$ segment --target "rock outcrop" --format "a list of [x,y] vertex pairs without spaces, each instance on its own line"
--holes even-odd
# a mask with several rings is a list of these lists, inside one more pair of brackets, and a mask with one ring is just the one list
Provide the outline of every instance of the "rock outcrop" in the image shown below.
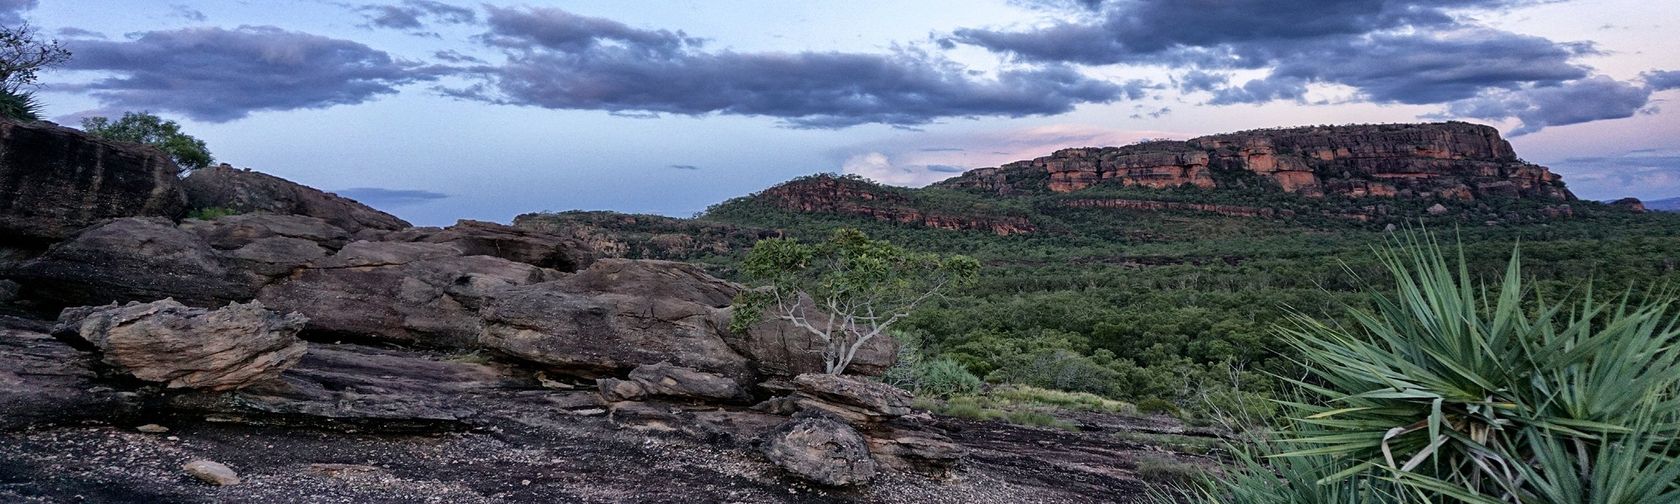
[[55,332],[78,339],[97,351],[103,361],[138,379],[160,383],[170,388],[191,388],[213,390],[233,390],[276,377],[301,359],[308,346],[296,337],[306,319],[295,313],[283,315],[268,310],[258,303],[235,304],[213,311],[189,307],[168,299],[151,303],[82,308],[66,310]]
[[23,123],[0,119],[0,241],[7,245],[29,245],[63,239],[83,228],[109,218],[144,216],[178,218],[187,211],[186,199],[177,177],[178,167],[164,154],[155,148],[94,138],[80,131],[43,122]]
[[573,272],[588,267],[595,259],[593,251],[586,245],[578,240],[536,230],[474,220],[461,220],[456,225],[445,228],[411,228],[382,236],[382,241],[435,243],[446,244],[456,248],[463,255],[485,255],[565,272]]
[[832,486],[845,486],[866,483],[874,478],[877,471],[876,464],[870,454],[868,441],[848,424],[825,415],[802,413],[768,435],[764,442],[763,452],[770,461],[786,470],[812,482]]
[[536,284],[560,277],[560,272],[495,257],[479,255],[463,256],[458,248],[442,243],[360,241],[348,244],[336,253],[295,270],[287,281],[262,288],[256,298],[278,309],[301,312],[310,319],[307,331],[320,337],[350,340],[370,339],[443,348],[475,347],[481,331],[478,311],[492,293],[505,288]]
[[792,398],[801,409],[823,411],[855,424],[864,426],[910,414],[912,395],[889,384],[847,376],[821,373],[808,373],[797,376],[794,381],[795,393]]
[[[760,322],[744,336],[728,331],[731,304],[742,287],[715,278],[686,263],[640,260],[602,259],[582,271],[560,280],[502,289],[480,311],[484,325],[480,344],[491,349],[575,375],[606,377],[623,373],[642,365],[662,362],[728,377],[746,385],[771,376],[791,376],[822,370],[821,358],[802,354],[822,345],[810,334],[774,320]],[[861,349],[849,372],[879,375],[896,360],[896,344],[889,338],[876,338]]]
[[749,397],[736,380],[715,374],[702,372],[672,365],[666,362],[639,366],[630,372],[626,380],[606,378],[598,381],[598,390],[607,401],[638,400],[654,396],[670,398],[728,402],[740,401]]
[[1510,146],[1493,127],[1463,123],[1450,123],[1340,126],[1262,130],[1200,137],[1185,141],[1153,141],[1122,147],[1064,149],[1042,158],[972,171],[935,186],[1001,194],[1016,194],[1046,191],[1062,193],[1082,190],[1102,183],[1159,188],[1183,186],[1223,187],[1256,179],[1282,191],[1310,196],[1433,198],[1464,200],[1491,197],[1519,197],[1550,200],[1573,200],[1559,177],[1544,167],[1520,161]]
[[237,169],[224,164],[197,170],[181,181],[188,202],[192,208],[220,208],[242,213],[261,212],[310,216],[322,219],[334,226],[355,234],[365,230],[386,231],[403,229],[411,226],[408,222],[350,199],[292,182],[282,178],[246,169]]

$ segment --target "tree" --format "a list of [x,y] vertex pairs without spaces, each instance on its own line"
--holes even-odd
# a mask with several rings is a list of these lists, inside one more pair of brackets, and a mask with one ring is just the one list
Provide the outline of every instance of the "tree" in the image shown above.
[[766,283],[764,288],[745,292],[737,304],[739,310],[730,328],[741,332],[767,314],[811,333],[826,344],[824,352],[825,373],[842,374],[863,346],[912,313],[922,303],[939,295],[942,290],[971,281],[978,274],[979,262],[967,257],[913,252],[884,241],[872,240],[856,229],[838,229],[826,241],[809,245],[790,239],[761,239],[748,254],[743,269],[750,278]]
[[35,30],[26,23],[11,27],[0,27],[0,117],[29,121],[39,120],[40,105],[33,92],[40,70],[61,64],[69,59],[71,53],[56,41],[42,41],[37,39]]
[[208,166],[213,159],[204,142],[182,132],[179,124],[172,120],[165,120],[153,114],[128,112],[115,122],[103,117],[89,117],[82,120],[82,130],[97,137],[113,140],[151,145],[159,148],[169,155],[184,173]]

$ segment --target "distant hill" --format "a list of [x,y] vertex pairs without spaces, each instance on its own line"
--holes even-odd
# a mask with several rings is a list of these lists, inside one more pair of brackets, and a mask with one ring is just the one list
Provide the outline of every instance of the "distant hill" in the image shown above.
[[1657,211],[1680,212],[1680,197],[1650,201],[1645,203],[1647,209]]

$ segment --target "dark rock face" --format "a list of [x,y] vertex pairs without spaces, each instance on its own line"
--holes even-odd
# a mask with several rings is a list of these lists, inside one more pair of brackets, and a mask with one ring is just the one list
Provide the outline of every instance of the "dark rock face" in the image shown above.
[[461,251],[462,255],[486,255],[565,272],[573,272],[585,268],[594,261],[594,253],[580,241],[544,232],[481,221],[463,220],[447,228],[412,228],[384,235],[381,240],[448,244]]
[[41,256],[24,263],[9,275],[22,286],[22,294],[56,307],[98,305],[116,302],[149,301],[170,297],[192,306],[218,306],[228,302],[249,300],[255,292],[253,286],[241,282],[239,274],[228,269],[220,260],[218,252],[193,233],[178,228],[171,222],[158,218],[125,218],[110,221],[88,229],[53,247]]
[[[677,262],[614,260],[599,260],[589,269],[562,280],[502,290],[483,310],[484,330],[480,344],[523,359],[582,375],[604,375],[664,361],[696,370],[723,375],[744,383],[757,382],[748,360],[730,348],[720,335],[728,325],[720,315],[731,299],[729,284],[703,275],[695,267]],[[615,278],[620,281],[605,284],[602,280]]]
[[48,334],[49,328],[43,322],[0,316],[0,431],[35,425],[63,422],[75,422],[90,416],[118,414],[123,408],[115,390],[93,388],[97,373],[93,370],[94,358],[55,339]]
[[764,442],[763,454],[773,463],[794,474],[816,483],[832,486],[844,486],[865,483],[873,479],[878,468],[870,455],[868,441],[848,424],[826,416],[801,414],[768,435]]
[[168,157],[154,148],[93,138],[79,131],[46,123],[21,123],[0,119],[0,238],[12,242],[49,242],[65,238],[85,227],[109,218],[143,216],[175,218],[187,212],[186,200],[177,177],[178,168]]
[[752,247],[759,240],[783,236],[780,231],[653,215],[639,215],[597,211],[568,211],[570,212],[524,214],[516,217],[513,226],[565,237],[583,244],[595,257],[640,259],[687,260],[714,254],[727,254]]
[[396,230],[410,227],[410,223],[347,198],[295,183],[281,178],[247,169],[241,170],[225,165],[196,170],[182,181],[188,203],[194,208],[225,208],[240,212],[264,212],[310,216],[319,218],[334,226],[353,234],[368,230]]
[[1285,192],[1314,196],[1330,194],[1351,197],[1427,197],[1466,200],[1488,197],[1519,197],[1550,200],[1573,200],[1560,178],[1544,167],[1521,161],[1493,127],[1462,123],[1435,123],[1320,127],[1265,130],[1206,136],[1183,142],[1157,141],[1122,147],[1064,149],[1046,157],[973,171],[935,185],[1003,194],[1043,191],[1073,192],[1104,182],[1158,188],[1186,185],[1222,187],[1218,173],[1236,173],[1261,179]]
[[300,360],[308,346],[296,337],[306,319],[295,313],[281,315],[268,310],[258,303],[232,304],[214,311],[190,308],[168,299],[150,303],[67,310],[55,332],[71,334],[98,351],[103,361],[138,379],[164,384],[167,388],[192,388],[212,390],[231,390],[274,378]]
[[458,250],[447,244],[357,241],[346,246],[335,254],[294,271],[290,280],[263,288],[256,298],[278,309],[301,312],[310,319],[308,332],[350,339],[368,338],[433,347],[456,348],[475,346],[481,329],[477,311],[492,293],[504,288],[534,284],[558,278],[559,272],[489,256],[461,256]]

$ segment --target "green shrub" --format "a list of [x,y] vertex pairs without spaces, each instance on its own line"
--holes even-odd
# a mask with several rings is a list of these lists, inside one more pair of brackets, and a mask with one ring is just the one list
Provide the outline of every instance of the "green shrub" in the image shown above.
[[1176,405],[1168,401],[1159,398],[1151,397],[1142,400],[1137,403],[1136,408],[1139,413],[1146,414],[1162,414],[1174,416],[1178,416],[1182,415],[1180,408]]
[[914,368],[917,382],[915,393],[947,397],[959,394],[971,394],[979,392],[982,385],[982,381],[960,364],[950,359],[942,358],[920,363]]
[[35,94],[29,90],[15,91],[0,89],[0,117],[28,122],[40,120],[40,114],[42,106]]
[[1070,422],[1059,419],[1047,413],[1023,409],[1010,411],[1004,414],[1004,419],[1010,423],[1021,425],[1044,427],[1073,431],[1078,431],[1077,426]]
[[1024,385],[1004,385],[995,388],[988,393],[993,397],[1019,403],[1033,403],[1073,410],[1107,412],[1111,413],[1130,414],[1138,413],[1136,406],[1126,402],[1109,399],[1089,393],[1052,390]]

